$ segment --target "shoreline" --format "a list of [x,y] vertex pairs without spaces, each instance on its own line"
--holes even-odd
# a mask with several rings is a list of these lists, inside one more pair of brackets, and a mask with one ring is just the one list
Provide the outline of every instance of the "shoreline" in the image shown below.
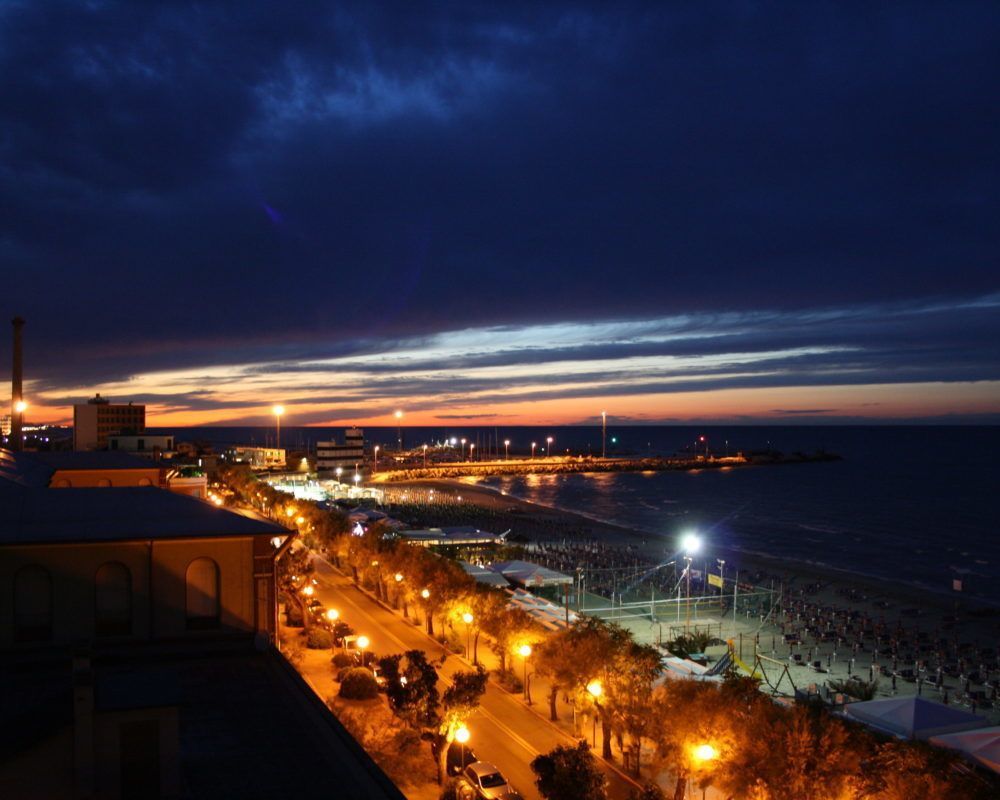
[[[923,610],[918,619],[938,618],[943,624],[945,618],[961,612],[963,625],[996,626],[1000,623],[1000,603],[969,595],[951,595],[943,591],[870,574],[853,572],[848,569],[732,548],[719,548],[717,555],[726,559],[727,577],[732,574],[730,564],[741,572],[768,572],[781,579],[785,593],[794,593],[807,587],[814,587],[816,597],[834,605],[850,604],[867,607],[876,616],[889,616],[888,612],[913,607]],[[573,524],[579,528],[578,538],[597,538],[614,544],[638,547],[644,556],[659,562],[663,549],[650,544],[649,540],[662,534],[598,518],[581,511],[540,504],[480,483],[475,479],[426,478],[392,483],[383,488],[401,489],[427,489],[462,497],[463,501],[489,509],[524,513],[541,520]],[[862,591],[864,599],[853,601],[839,591]],[[879,601],[889,601],[889,607],[879,605]]]

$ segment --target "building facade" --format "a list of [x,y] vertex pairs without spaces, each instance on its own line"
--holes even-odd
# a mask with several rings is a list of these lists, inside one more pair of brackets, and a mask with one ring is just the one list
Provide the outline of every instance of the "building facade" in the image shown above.
[[74,404],[74,450],[96,450],[107,449],[109,434],[140,433],[145,430],[145,405],[127,404],[113,404],[99,394],[84,404]]
[[282,448],[271,448],[247,446],[236,446],[226,450],[224,456],[229,463],[249,465],[252,469],[284,469],[286,465],[286,451]]
[[318,471],[331,471],[340,468],[346,470],[353,469],[364,461],[365,454],[363,430],[358,428],[350,428],[345,431],[344,443],[339,445],[336,441],[317,442],[317,454],[316,467]]

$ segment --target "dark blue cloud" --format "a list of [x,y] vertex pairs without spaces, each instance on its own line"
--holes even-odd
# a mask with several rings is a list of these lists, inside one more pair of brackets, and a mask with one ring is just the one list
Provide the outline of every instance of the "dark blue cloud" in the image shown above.
[[[972,297],[1000,290],[996,259],[1000,246],[1000,105],[1000,6],[994,3],[910,4],[615,4],[286,4],[250,3],[22,3],[0,10],[0,252],[7,280],[0,312],[28,317],[29,363],[55,380],[92,375],[109,378],[160,367],[344,355],[473,325],[648,317],[771,308],[774,331],[731,332],[745,349],[770,348],[774,337],[854,346],[872,329],[845,316],[814,338],[806,320],[782,333],[785,311],[932,297]],[[866,353],[893,371],[903,342],[915,375],[976,375],[995,353],[993,327],[971,312],[966,331],[935,316],[914,340],[914,325],[883,326]],[[676,353],[693,344],[578,346],[567,359]]]

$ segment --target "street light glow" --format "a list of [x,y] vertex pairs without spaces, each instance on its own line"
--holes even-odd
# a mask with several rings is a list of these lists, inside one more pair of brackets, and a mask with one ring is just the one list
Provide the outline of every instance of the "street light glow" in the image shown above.
[[312,597],[314,593],[314,589],[312,585],[306,585],[302,590],[302,594],[308,597]]
[[23,413],[27,409],[28,405],[24,400],[20,400],[15,403],[14,409],[16,413]]
[[532,648],[528,644],[524,644],[519,647],[518,653],[524,658],[526,658],[530,656],[532,652]]
[[696,762],[702,763],[716,759],[719,755],[719,751],[710,744],[702,744],[696,747],[695,747],[692,753]]
[[273,414],[278,417],[282,416],[285,412],[284,406],[279,404],[273,405],[272,412]]
[[702,542],[700,537],[694,533],[687,533],[682,537],[681,546],[686,555],[694,555],[700,550]]
[[404,577],[402,574],[397,572],[394,577],[394,578],[397,583],[402,582],[402,581]]
[[594,680],[587,685],[586,689],[595,699],[600,697],[603,692],[603,688],[601,682],[597,680]]
[[472,623],[474,618],[470,612],[465,612],[462,616],[464,623],[468,625]]
[[470,731],[467,727],[463,725],[455,733],[455,740],[461,744],[467,743],[471,737]]
[[356,642],[358,647],[362,650],[366,649],[369,645],[370,641],[367,637],[362,635],[357,638]]
[[338,620],[340,615],[338,610],[330,608],[326,613],[327,619],[333,622]]
[[424,588],[421,592],[421,597],[425,599],[427,599],[430,597],[430,593],[429,589]]

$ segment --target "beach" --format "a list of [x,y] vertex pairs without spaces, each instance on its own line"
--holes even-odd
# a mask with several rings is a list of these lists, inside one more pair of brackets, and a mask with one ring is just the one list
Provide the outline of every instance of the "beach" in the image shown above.
[[[1000,637],[1000,610],[957,594],[953,597],[894,582],[791,560],[713,547],[706,560],[725,559],[727,580],[739,573],[741,586],[749,582],[774,588],[781,596],[781,610],[764,619],[740,615],[737,621],[705,609],[696,622],[722,623],[718,629],[725,638],[739,638],[744,644],[743,659],[751,664],[756,650],[765,658],[764,668],[777,674],[785,664],[796,687],[822,687],[828,680],[855,677],[878,679],[877,697],[919,693],[931,699],[959,704],[1000,722],[996,693],[1000,679],[1000,656],[995,649]],[[663,538],[567,510],[541,506],[468,480],[416,480],[392,485],[393,497],[405,501],[404,509],[427,506],[421,525],[471,525],[500,534],[508,530],[512,541],[526,540],[534,546],[546,543],[608,547],[625,559],[655,565],[667,561]],[[621,620],[641,640],[655,642],[664,632],[650,615],[627,615]],[[723,646],[708,654],[718,657],[726,650]]]

